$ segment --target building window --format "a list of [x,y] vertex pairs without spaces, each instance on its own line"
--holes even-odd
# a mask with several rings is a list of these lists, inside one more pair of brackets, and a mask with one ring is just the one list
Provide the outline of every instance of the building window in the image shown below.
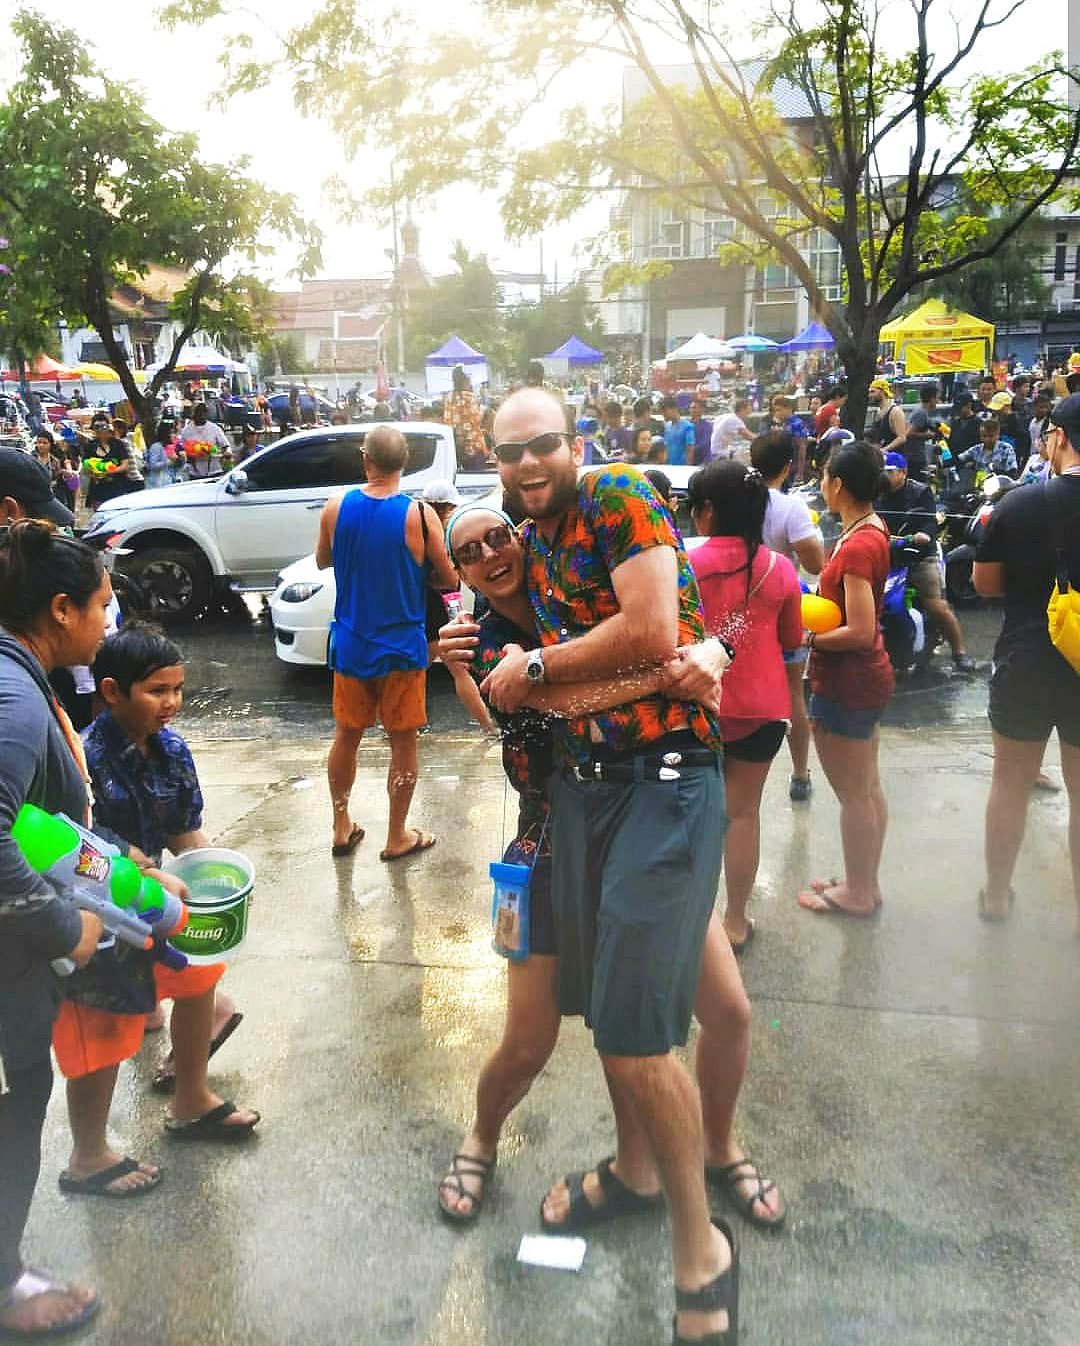
[[703,210],[703,253],[706,258],[714,257],[720,246],[734,241],[736,236],[735,221],[727,215],[719,204],[706,204]]
[[1062,281],[1065,277],[1067,233],[1062,232],[1056,234],[1054,257],[1054,281]]
[[650,254],[656,258],[678,258],[687,255],[687,221],[674,206],[655,206],[651,213],[650,236]]
[[796,297],[798,282],[792,270],[785,266],[770,263],[756,272],[756,298],[758,302],[765,303],[792,302]]
[[839,244],[833,236],[824,230],[814,230],[809,237],[809,245],[806,253],[807,261],[826,299],[835,303],[841,299],[842,268]]

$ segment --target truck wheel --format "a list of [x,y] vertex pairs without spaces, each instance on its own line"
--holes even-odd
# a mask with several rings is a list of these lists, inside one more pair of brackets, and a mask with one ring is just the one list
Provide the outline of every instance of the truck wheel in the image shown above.
[[209,566],[201,553],[194,549],[153,547],[125,559],[121,568],[126,575],[136,581],[148,599],[151,616],[165,622],[193,621],[206,607],[211,595],[211,574]]

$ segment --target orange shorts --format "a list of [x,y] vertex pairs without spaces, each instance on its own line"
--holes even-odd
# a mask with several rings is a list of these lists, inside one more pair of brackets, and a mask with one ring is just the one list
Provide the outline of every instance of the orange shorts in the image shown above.
[[[63,1001],[53,1031],[53,1046],[60,1071],[66,1079],[78,1078],[108,1067],[117,1065],[136,1054],[142,1044],[146,1014],[118,1014],[93,1008],[71,1001]],[[206,965],[190,965],[181,971],[174,971],[159,964],[154,965],[155,984],[159,1000],[194,998],[213,988],[225,972],[225,963]]]
[[381,677],[363,680],[339,673],[334,674],[333,713],[336,723],[346,729],[363,730],[370,728],[379,720],[387,732],[400,732],[419,729],[426,723],[426,669],[387,673]]

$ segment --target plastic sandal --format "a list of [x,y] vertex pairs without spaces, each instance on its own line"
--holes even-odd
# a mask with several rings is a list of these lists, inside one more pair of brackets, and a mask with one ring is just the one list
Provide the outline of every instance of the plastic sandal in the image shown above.
[[665,1204],[662,1193],[649,1195],[639,1194],[625,1184],[612,1170],[614,1156],[609,1156],[598,1163],[594,1169],[605,1197],[603,1204],[594,1207],[584,1192],[584,1172],[572,1172],[564,1178],[570,1193],[570,1204],[566,1219],[557,1222],[546,1219],[541,1202],[541,1224],[544,1229],[551,1232],[577,1230],[624,1215],[653,1211]]
[[[25,1267],[13,1285],[0,1295],[0,1311],[48,1294],[67,1295],[75,1288],[60,1282],[45,1272]],[[0,1325],[0,1337],[6,1340],[31,1341],[50,1339],[72,1332],[83,1326],[95,1316],[101,1307],[101,1300],[95,1293],[75,1315],[49,1326],[36,1329],[22,1329]]]
[[[747,1157],[726,1165],[705,1165],[705,1180],[718,1187],[746,1220],[761,1229],[774,1230],[781,1227],[786,1217],[786,1210],[782,1208],[779,1214],[772,1218],[765,1218],[755,1212],[755,1204],[762,1203],[770,1192],[778,1190],[775,1182],[763,1178],[756,1164]],[[747,1194],[740,1190],[740,1185],[748,1181],[756,1182],[758,1189]]]
[[731,1261],[729,1267],[711,1282],[697,1291],[687,1291],[675,1286],[676,1309],[682,1311],[711,1312],[727,1310],[728,1326],[724,1331],[711,1333],[701,1338],[690,1339],[679,1336],[676,1317],[673,1321],[672,1346],[738,1346],[738,1306],[739,1268],[738,1253],[733,1233],[725,1221],[714,1216],[711,1223],[722,1232],[730,1245]]
[[[488,1183],[497,1164],[497,1156],[489,1160],[458,1152],[453,1156],[450,1170],[438,1185],[438,1203],[441,1214],[449,1221],[462,1225],[473,1223],[479,1215],[484,1203]],[[471,1211],[465,1212],[446,1206],[441,1195],[445,1188],[455,1197],[468,1197],[472,1203]],[[481,1192],[475,1194],[467,1189],[462,1180],[467,1177],[482,1179]]]

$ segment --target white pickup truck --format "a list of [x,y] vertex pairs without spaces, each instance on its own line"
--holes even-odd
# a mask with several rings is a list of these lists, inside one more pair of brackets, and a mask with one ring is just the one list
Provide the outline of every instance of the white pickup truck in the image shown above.
[[[282,569],[315,549],[320,509],[331,494],[364,481],[362,443],[372,424],[319,427],[275,441],[223,476],[120,496],[103,504],[91,518],[84,540],[102,550],[119,552],[116,566],[144,588],[156,616],[165,620],[188,620],[203,610],[216,591],[270,591]],[[416,496],[434,480],[452,480],[465,498],[490,492],[498,479],[495,467],[473,473],[459,472],[452,430],[439,422],[390,422],[406,436],[410,454],[401,489]]]

